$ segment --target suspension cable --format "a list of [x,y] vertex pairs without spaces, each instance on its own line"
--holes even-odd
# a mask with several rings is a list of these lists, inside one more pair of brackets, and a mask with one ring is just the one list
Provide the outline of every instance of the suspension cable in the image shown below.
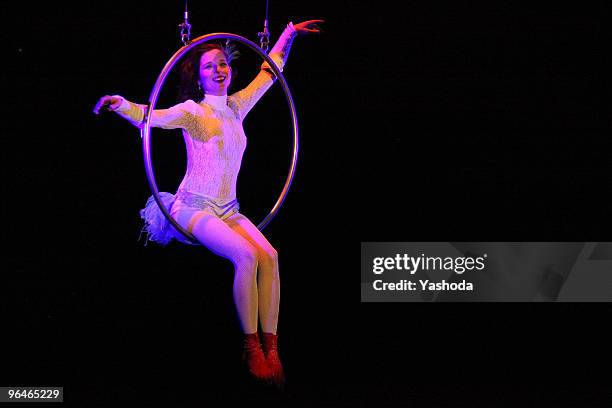
[[[260,40],[260,48],[264,50],[267,53],[269,49],[269,40],[270,36],[269,27],[269,0],[266,0],[266,8],[264,24],[263,31],[256,34]],[[177,26],[180,28],[180,38],[183,44],[186,45],[190,43],[191,31],[191,25],[188,20],[189,16],[188,9],[188,0],[185,0],[184,21]]]
[[191,30],[191,25],[188,20],[188,0],[185,0],[184,19],[184,21],[180,24],[178,26],[180,29],[180,38],[184,45],[186,45],[190,42]]
[[270,34],[268,29],[269,7],[269,0],[266,0],[266,11],[264,23],[264,27],[262,32],[258,32],[257,35],[260,40],[260,48],[264,50],[267,54],[269,47],[269,40]]

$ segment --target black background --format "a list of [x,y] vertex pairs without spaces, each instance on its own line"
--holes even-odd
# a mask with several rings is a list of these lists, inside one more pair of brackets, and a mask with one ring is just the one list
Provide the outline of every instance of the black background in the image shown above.
[[[357,281],[360,241],[610,241],[608,193],[612,183],[607,80],[607,45],[602,38],[607,10],[595,6],[515,5],[498,2],[404,2],[400,5],[341,1],[286,4],[271,1],[270,16],[273,42],[287,21],[325,18],[323,36],[296,39],[285,71],[298,111],[301,139],[299,165],[292,189],[277,218],[264,231],[280,254],[282,289],[279,338],[289,382],[285,394],[259,388],[240,373],[240,332],[231,297],[231,265],[200,248],[172,244],[165,248],[136,241],[141,227],[138,211],[149,196],[137,130],[114,115],[93,116],[92,107],[103,94],[118,94],[144,104],[160,69],[180,45],[176,26],[182,19],[181,1],[160,5],[135,2],[36,6],[13,3],[6,11],[8,26],[2,129],[4,250],[5,266],[1,291],[5,358],[0,366],[3,385],[64,385],[66,402],[72,406],[120,406],[140,402],[190,407],[217,402],[279,403],[285,406],[606,406],[611,399],[605,369],[610,363],[609,325],[611,308],[606,304],[359,304]],[[245,124],[249,143],[238,185],[242,211],[256,222],[262,219],[282,186],[290,157],[290,123],[279,86],[264,97]],[[220,31],[240,34],[254,41],[263,21],[264,3],[227,2],[190,5],[193,36]],[[154,157],[160,190],[175,191],[184,167],[182,139],[154,132]],[[238,85],[255,73],[260,61],[246,50],[238,62]],[[171,77],[159,104],[173,104]]]

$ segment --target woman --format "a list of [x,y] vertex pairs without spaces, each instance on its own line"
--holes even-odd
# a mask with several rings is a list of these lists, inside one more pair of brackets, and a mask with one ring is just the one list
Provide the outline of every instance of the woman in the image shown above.
[[[227,91],[232,79],[231,61],[233,54],[230,49],[221,45],[206,43],[196,48],[183,65],[181,83],[190,85],[186,93],[192,97],[168,109],[154,110],[150,125],[167,129],[182,128],[187,148],[187,170],[175,196],[163,192],[163,200],[176,222],[194,235],[200,243],[214,253],[230,260],[235,268],[233,294],[237,312],[244,335],[244,359],[250,372],[256,379],[282,386],[284,382],[284,374],[277,348],[277,327],[280,295],[278,257],[277,252],[252,222],[240,213],[236,195],[236,183],[246,142],[242,121],[254,105],[271,86],[275,79],[273,72],[265,62],[262,66],[261,71],[245,89],[228,96]],[[282,69],[287,59],[294,36],[321,32],[317,25],[323,20],[310,20],[294,25],[290,22],[268,55]],[[141,214],[145,220],[150,239],[165,244],[173,238],[187,243],[163,217],[152,196]],[[133,103],[118,95],[100,98],[94,109],[96,115],[102,110],[112,110],[137,126],[143,121],[145,106]],[[262,329],[262,344],[258,334],[258,318]]]

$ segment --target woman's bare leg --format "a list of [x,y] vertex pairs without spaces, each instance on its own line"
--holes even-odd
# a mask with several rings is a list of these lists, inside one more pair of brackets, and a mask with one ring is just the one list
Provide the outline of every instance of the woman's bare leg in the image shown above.
[[177,222],[195,236],[200,243],[216,254],[230,260],[235,268],[235,274],[233,288],[233,297],[243,332],[248,334],[257,332],[258,312],[257,263],[258,254],[256,248],[247,240],[233,230],[224,222],[211,213],[200,211],[179,210],[175,215]]
[[280,281],[279,276],[278,253],[252,222],[242,214],[237,213],[225,220],[227,224],[233,231],[241,236],[251,244],[257,251],[258,268],[257,279],[259,318],[263,332],[276,334],[278,322],[280,297]]

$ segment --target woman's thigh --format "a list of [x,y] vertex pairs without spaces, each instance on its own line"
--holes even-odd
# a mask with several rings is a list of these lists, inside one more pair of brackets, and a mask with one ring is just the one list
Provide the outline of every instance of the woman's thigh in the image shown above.
[[183,209],[173,212],[173,216],[180,225],[195,236],[200,243],[217,255],[222,256],[231,260],[236,260],[237,257],[253,254],[256,250],[251,243],[240,234],[235,231],[215,215],[207,211]]
[[224,220],[227,225],[234,231],[248,241],[251,245],[255,246],[258,252],[264,251],[265,254],[270,255],[277,253],[273,247],[257,227],[246,217],[239,213],[237,213]]

